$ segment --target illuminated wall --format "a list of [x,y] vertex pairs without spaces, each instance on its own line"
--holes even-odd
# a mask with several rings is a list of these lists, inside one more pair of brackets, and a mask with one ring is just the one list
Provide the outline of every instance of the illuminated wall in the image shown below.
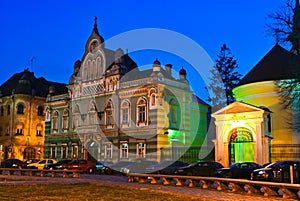
[[240,102],[235,102],[211,115],[215,118],[216,130],[216,139],[214,140],[215,146],[215,160],[228,167],[231,164],[237,162],[256,162],[260,164],[269,162],[269,142],[271,137],[271,133],[264,133],[267,117],[269,112],[263,109],[247,104]]

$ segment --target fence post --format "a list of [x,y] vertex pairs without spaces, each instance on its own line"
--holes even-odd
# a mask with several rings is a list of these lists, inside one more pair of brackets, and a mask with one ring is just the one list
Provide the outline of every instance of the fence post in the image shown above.
[[290,165],[290,181],[292,185],[294,182],[294,174],[293,165]]

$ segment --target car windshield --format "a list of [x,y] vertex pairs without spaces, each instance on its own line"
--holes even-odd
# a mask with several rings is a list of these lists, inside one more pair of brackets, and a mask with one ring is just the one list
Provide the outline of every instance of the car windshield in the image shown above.
[[230,169],[236,168],[239,164],[237,163],[233,164],[230,166]]
[[274,162],[276,163],[272,163],[267,166],[266,167],[266,168],[270,168],[278,166],[283,164],[283,162]]

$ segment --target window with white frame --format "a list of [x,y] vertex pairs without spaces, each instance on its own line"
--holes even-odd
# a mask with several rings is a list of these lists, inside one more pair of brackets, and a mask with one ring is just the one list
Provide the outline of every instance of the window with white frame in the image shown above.
[[50,158],[56,158],[57,152],[57,145],[55,144],[51,144],[50,147]]
[[54,113],[53,111],[52,122],[52,129],[53,131],[57,131],[58,129],[58,121],[59,115],[57,111],[55,111]]
[[144,142],[138,142],[137,145],[137,156],[140,157],[145,157],[146,155],[146,143]]
[[67,131],[69,127],[69,111],[68,110],[64,110],[63,112],[62,121],[62,125],[63,131]]
[[91,103],[89,109],[88,116],[89,120],[89,124],[92,125],[96,124],[97,116],[96,107],[94,103]]
[[68,149],[67,144],[62,144],[61,147],[61,157],[62,159],[66,159],[67,157]]
[[73,144],[72,145],[72,157],[74,158],[78,158],[78,149],[79,151],[78,145],[79,144],[75,143]]
[[128,142],[126,141],[122,142],[120,144],[120,150],[121,154],[120,152],[120,158],[128,158],[128,150],[129,152]]
[[145,99],[143,98],[139,100],[137,106],[137,121],[139,126],[141,124],[139,123],[143,123],[146,124],[147,120],[147,103]]
[[78,104],[77,106],[76,104],[73,112],[73,117],[72,121],[73,129],[74,130],[79,126],[80,122],[80,112]]
[[126,100],[125,102],[124,100],[121,106],[121,123],[123,124],[127,124],[128,126],[130,119],[130,103]]
[[106,105],[105,112],[105,118],[106,122],[105,120],[106,125],[112,125],[114,124],[113,119],[113,106],[111,100],[109,100]]
[[112,143],[106,143],[105,146],[105,158],[107,159],[111,159],[113,154],[113,148]]

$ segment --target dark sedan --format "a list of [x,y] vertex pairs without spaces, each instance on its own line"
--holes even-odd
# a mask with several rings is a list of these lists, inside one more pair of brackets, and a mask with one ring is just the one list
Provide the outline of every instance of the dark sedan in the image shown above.
[[249,179],[251,178],[251,174],[253,170],[263,167],[258,164],[253,162],[238,162],[240,163],[236,163],[232,164],[229,168],[221,168],[216,170],[215,175],[216,177],[235,178],[245,178]]
[[119,161],[119,162],[109,165],[103,167],[102,169],[102,173],[105,174],[111,175],[118,174],[122,174],[121,172],[121,168],[128,165],[132,163],[131,161]]
[[0,162],[0,167],[3,168],[18,168],[20,169],[25,168],[27,167],[27,163],[22,161],[18,159],[6,159]]
[[197,162],[185,167],[178,168],[175,172],[175,174],[182,175],[201,176],[213,176],[216,169],[220,168],[224,168],[223,167],[220,163],[216,162],[204,161],[200,161],[202,162]]
[[300,161],[278,161],[280,162],[273,163],[269,165],[264,168],[258,169],[253,171],[251,175],[251,180],[257,180],[266,181],[279,182],[290,183],[290,170],[293,169],[294,183],[300,183]]
[[55,169],[53,170],[58,169],[63,169],[63,165],[70,163],[72,160],[62,160],[60,161],[56,162],[58,163],[48,164],[44,165],[43,169],[51,169],[49,170]]
[[189,165],[188,163],[180,161],[168,160],[164,160],[166,161],[163,161],[158,164],[150,166],[146,169],[147,171],[148,172],[158,174],[166,174],[166,175],[170,174],[174,174],[177,169],[181,167],[185,167]]

